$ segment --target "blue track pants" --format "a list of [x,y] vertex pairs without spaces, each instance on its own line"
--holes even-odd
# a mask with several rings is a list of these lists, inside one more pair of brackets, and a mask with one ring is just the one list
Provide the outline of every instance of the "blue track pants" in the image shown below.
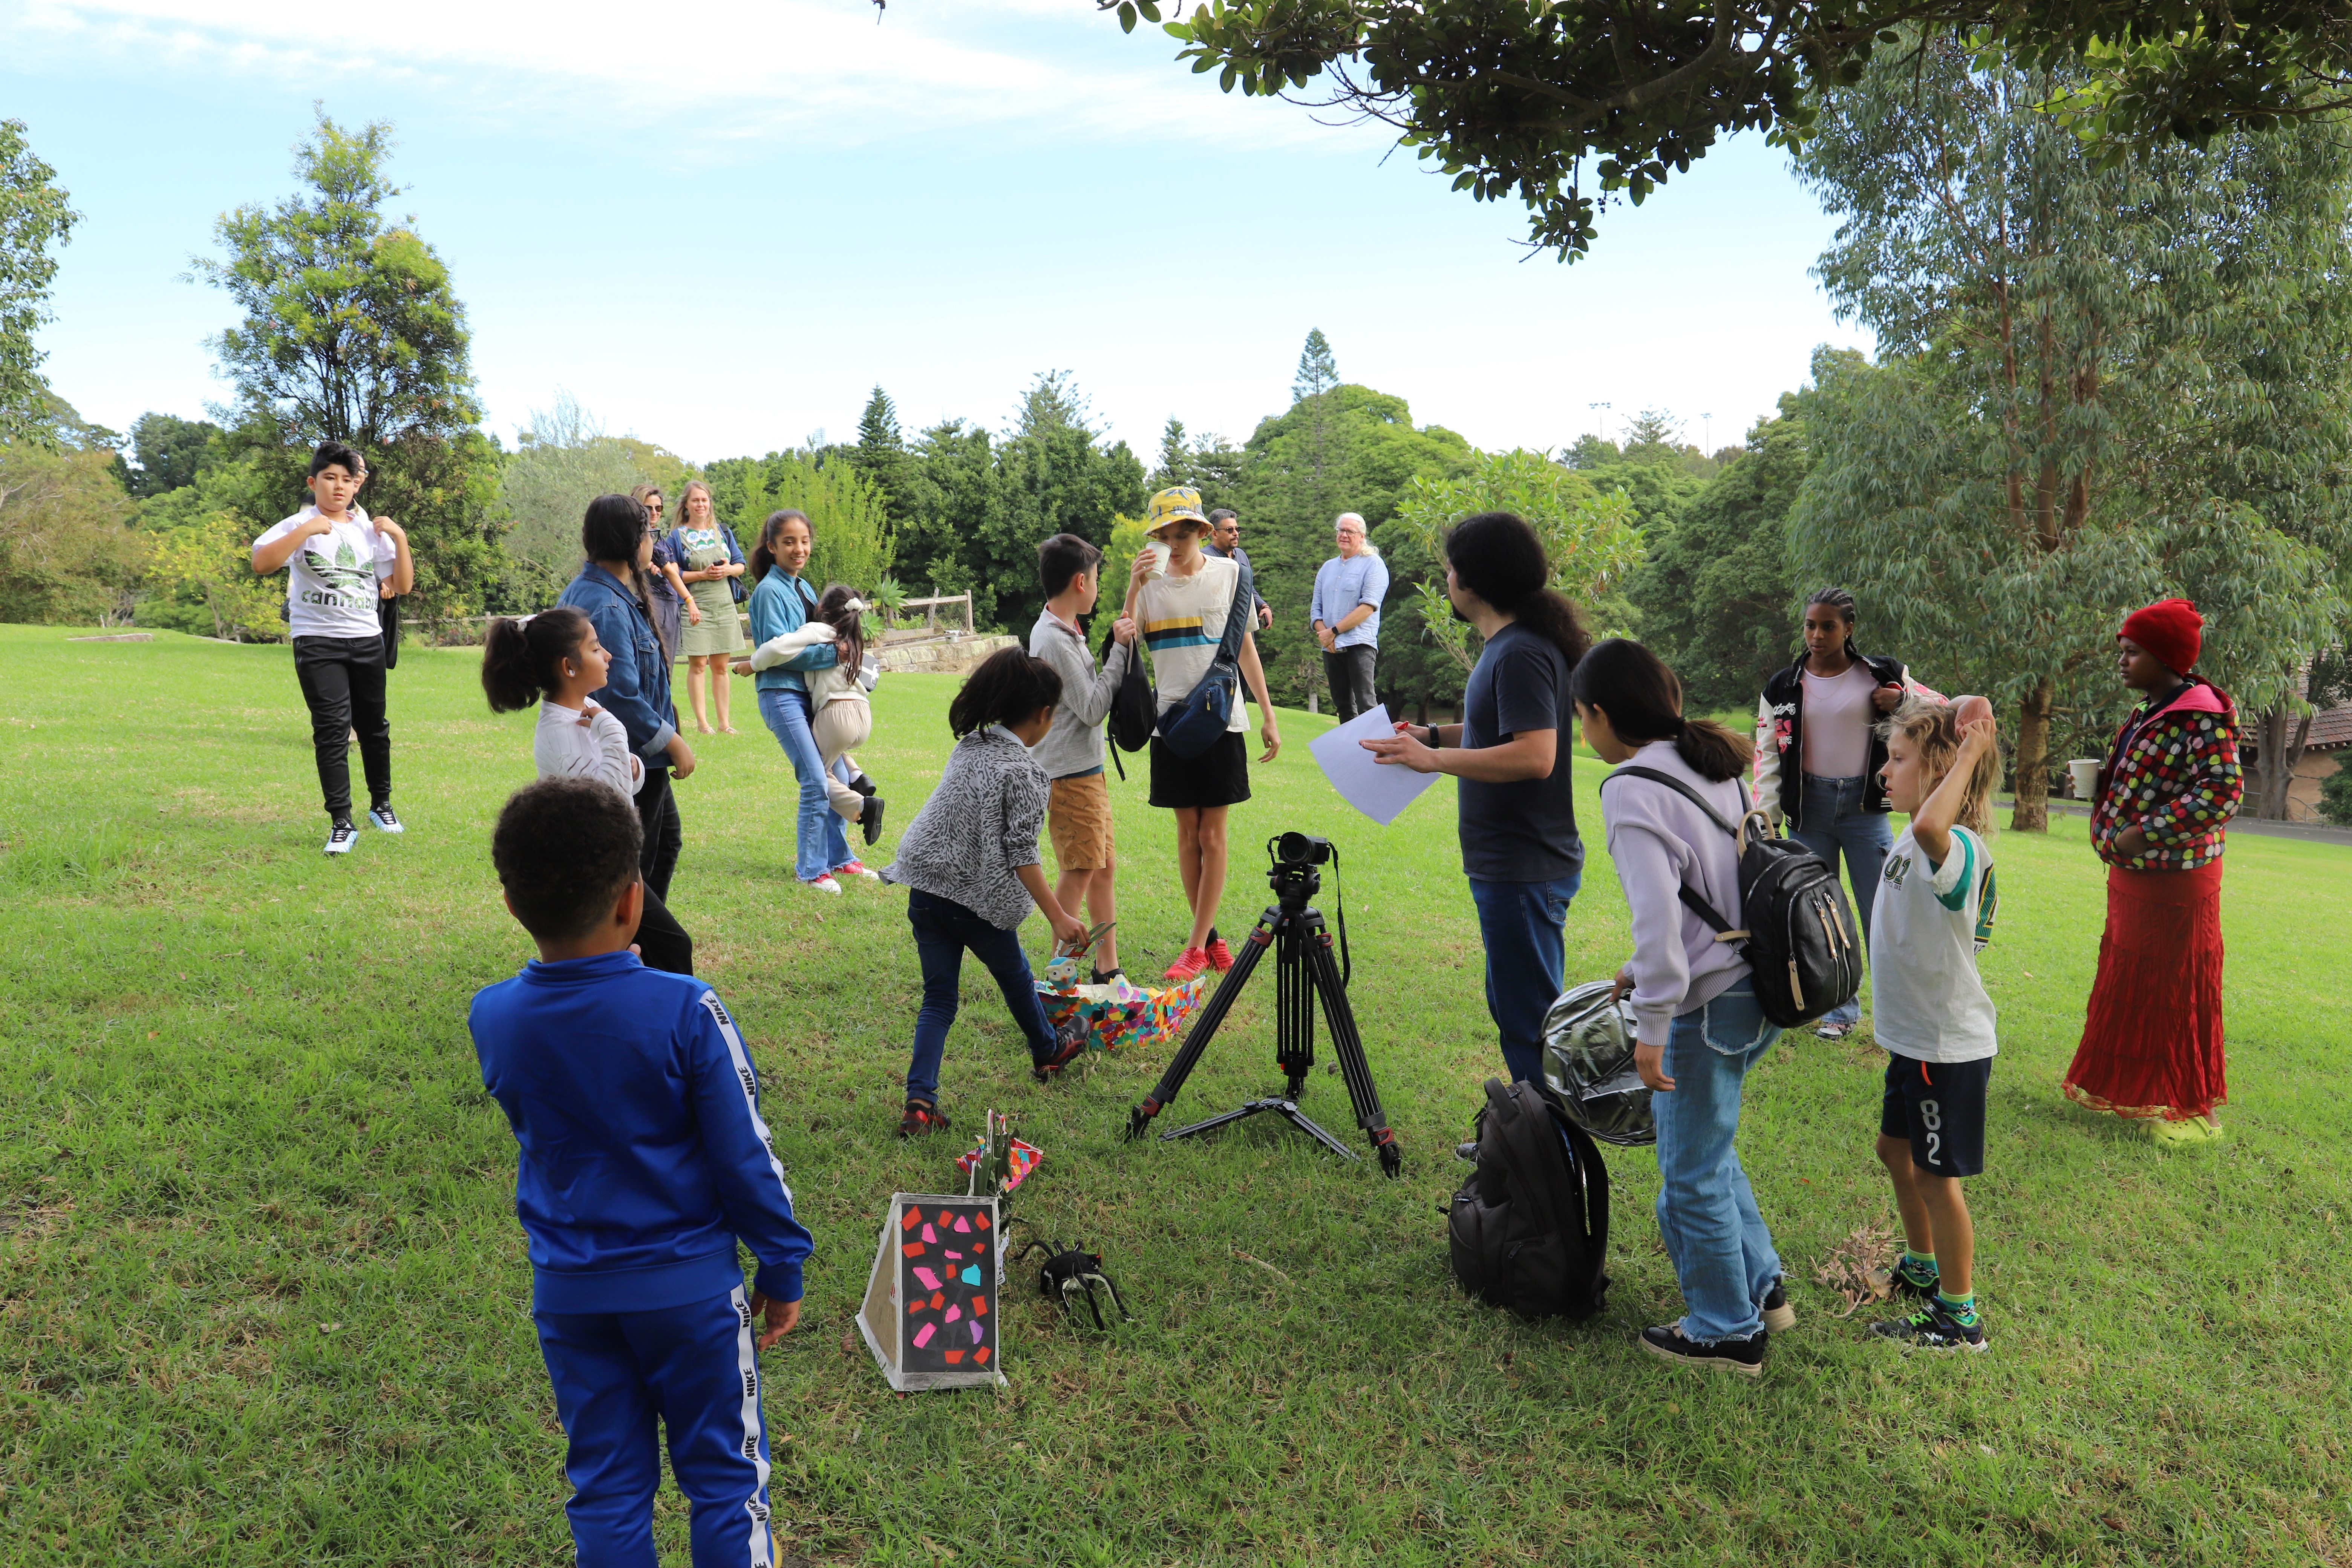
[[656,1423],[667,1429],[672,1469],[690,1505],[691,1552],[695,1568],[772,1564],[775,1559],[766,1486],[771,1463],[759,1404],[759,1377],[747,1292],[741,1289],[690,1306],[635,1312],[534,1315],[567,1444],[566,1473],[574,1492],[566,1507],[580,1568],[657,1568],[651,1522],[659,1473]]

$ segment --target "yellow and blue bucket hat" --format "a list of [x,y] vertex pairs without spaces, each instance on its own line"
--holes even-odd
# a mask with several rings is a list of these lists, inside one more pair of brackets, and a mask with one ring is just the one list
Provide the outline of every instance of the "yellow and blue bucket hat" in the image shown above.
[[1192,521],[1207,526],[1207,519],[1201,508],[1201,496],[1196,487],[1178,486],[1160,490],[1150,497],[1142,531],[1147,538],[1155,538],[1170,524],[1181,521]]

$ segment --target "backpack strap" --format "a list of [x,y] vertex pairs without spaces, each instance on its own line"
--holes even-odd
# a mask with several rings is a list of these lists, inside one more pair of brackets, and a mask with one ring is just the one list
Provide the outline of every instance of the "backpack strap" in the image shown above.
[[[1635,777],[1664,784],[1685,797],[1728,836],[1744,847],[1744,840],[1739,830],[1733,827],[1704,798],[1684,782],[1660,771],[1643,767],[1621,765],[1601,780],[1602,785],[1618,777]],[[1717,933],[1717,942],[1745,941],[1749,931],[1733,928],[1709,903],[1678,880],[1677,891],[1680,900]]]
[[1254,588],[1253,574],[1248,567],[1236,560],[1236,586],[1214,662],[1237,665],[1239,647],[1254,619]]

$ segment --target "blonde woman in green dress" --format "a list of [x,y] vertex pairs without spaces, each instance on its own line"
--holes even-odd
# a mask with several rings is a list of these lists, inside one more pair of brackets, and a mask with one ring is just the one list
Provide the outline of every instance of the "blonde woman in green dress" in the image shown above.
[[701,618],[683,629],[678,645],[690,665],[686,688],[699,732],[712,733],[712,725],[706,717],[706,689],[718,732],[737,734],[729,719],[728,658],[744,647],[740,617],[733,597],[733,581],[745,572],[744,559],[730,530],[718,520],[709,488],[698,480],[688,482],[682,492],[678,524],[669,541],[678,563],[680,579],[688,588]]

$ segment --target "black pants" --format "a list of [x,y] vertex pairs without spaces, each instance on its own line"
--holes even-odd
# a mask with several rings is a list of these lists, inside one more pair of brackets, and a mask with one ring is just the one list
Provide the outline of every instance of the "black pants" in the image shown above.
[[348,752],[350,732],[356,730],[372,805],[389,802],[392,787],[383,642],[380,636],[349,638],[308,637],[293,639],[295,671],[312,721],[314,752],[326,811],[332,820],[347,820],[352,815]]
[[1331,689],[1334,710],[1342,723],[1370,710],[1377,701],[1374,689],[1375,645],[1366,644],[1324,652],[1322,657],[1327,680]]
[[635,797],[643,831],[640,869],[649,891],[665,901],[682,846],[682,827],[672,792],[671,773],[667,767],[647,767],[645,783]]
[[642,962],[650,968],[676,973],[689,974],[693,973],[692,941],[648,884],[636,941]]

